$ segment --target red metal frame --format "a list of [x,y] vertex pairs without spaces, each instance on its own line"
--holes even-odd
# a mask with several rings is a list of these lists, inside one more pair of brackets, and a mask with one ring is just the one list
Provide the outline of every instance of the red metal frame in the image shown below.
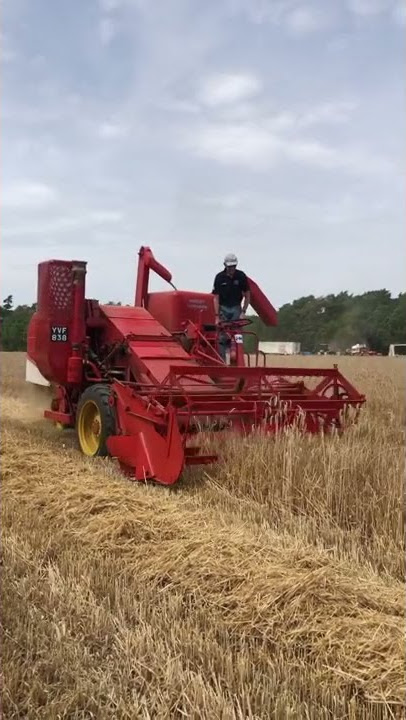
[[149,276],[151,270],[167,282],[171,284],[172,276],[170,272],[156,260],[150,248],[142,246],[139,252],[139,257],[134,305],[139,306],[146,307],[148,299],[148,294]]
[[[217,456],[203,453],[188,441],[201,432],[249,432],[277,433],[295,425],[309,433],[343,431],[349,421],[354,422],[365,399],[339,371],[336,366],[327,369],[271,367],[259,366],[259,354],[257,341],[253,368],[244,350],[244,336],[256,335],[249,330],[250,320],[215,325],[213,295],[173,290],[167,293],[148,294],[149,275],[151,270],[172,285],[172,274],[156,261],[149,247],[140,249],[134,307],[101,306],[96,300],[85,300],[86,263],[53,261],[40,265],[38,292],[38,310],[30,324],[28,351],[39,369],[56,387],[56,394],[45,417],[68,426],[75,424],[78,403],[83,392],[91,385],[104,384],[110,387],[110,403],[116,418],[116,433],[107,439],[108,452],[118,460],[123,471],[138,481],[153,479],[163,484],[173,484],[180,476],[184,466],[215,462]],[[255,283],[250,279],[254,307],[266,324],[276,324],[276,311]],[[225,364],[218,352],[219,333],[227,334],[230,342],[230,365]],[[63,332],[50,332],[55,327]],[[61,336],[64,342],[54,342]]]

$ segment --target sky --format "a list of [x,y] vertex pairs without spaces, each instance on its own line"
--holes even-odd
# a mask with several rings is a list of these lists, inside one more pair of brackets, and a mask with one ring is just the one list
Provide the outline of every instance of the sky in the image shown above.
[[[3,0],[1,44],[2,78],[1,276],[2,298],[12,293],[16,304],[35,302],[38,262],[53,258],[87,260],[87,297],[132,303],[139,246],[150,245],[157,259],[170,269],[177,288],[208,292],[227,252],[237,253],[240,267],[259,284],[276,307],[304,295],[322,295],[344,291],[356,293],[385,287],[395,295],[405,289],[404,137],[405,105],[403,68],[406,24],[405,4],[397,0],[91,0]],[[163,280],[153,281],[152,289],[163,289]]]

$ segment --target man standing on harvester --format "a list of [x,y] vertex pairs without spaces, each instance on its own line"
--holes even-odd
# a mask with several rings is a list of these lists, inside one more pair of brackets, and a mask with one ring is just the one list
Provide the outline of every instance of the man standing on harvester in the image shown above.
[[[244,318],[245,314],[250,302],[250,293],[248,280],[246,274],[242,271],[237,269],[238,259],[233,253],[228,253],[224,260],[224,270],[218,273],[214,279],[213,290],[216,321],[231,322]],[[226,356],[227,340],[222,333],[219,342],[219,348],[220,354],[225,362]],[[241,305],[242,299],[244,300],[242,308]]]

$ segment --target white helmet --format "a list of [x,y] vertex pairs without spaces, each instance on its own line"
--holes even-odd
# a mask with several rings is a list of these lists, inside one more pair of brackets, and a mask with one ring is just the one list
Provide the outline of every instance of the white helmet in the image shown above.
[[225,256],[224,261],[224,265],[227,267],[233,266],[237,266],[238,262],[237,256],[233,253],[229,253]]

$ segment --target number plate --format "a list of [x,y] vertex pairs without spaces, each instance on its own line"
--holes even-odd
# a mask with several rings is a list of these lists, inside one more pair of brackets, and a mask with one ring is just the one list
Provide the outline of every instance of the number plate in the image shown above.
[[51,342],[58,342],[58,343],[62,342],[64,343],[68,342],[68,328],[61,326],[51,326]]

